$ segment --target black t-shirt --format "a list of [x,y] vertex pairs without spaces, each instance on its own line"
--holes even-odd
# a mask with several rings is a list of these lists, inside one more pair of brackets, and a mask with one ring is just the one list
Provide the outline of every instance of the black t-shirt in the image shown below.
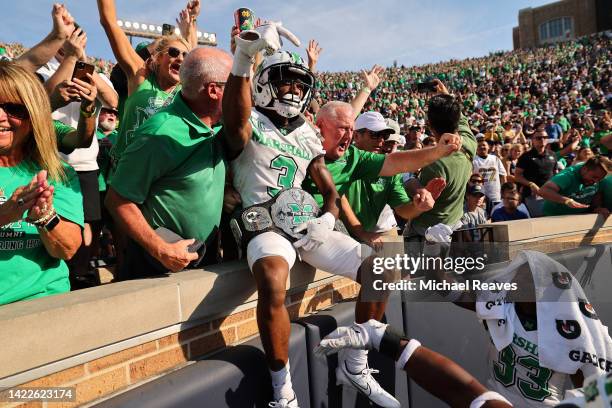
[[[516,167],[523,169],[523,176],[528,180],[535,183],[539,186],[541,186],[553,176],[557,161],[554,154],[545,150],[543,154],[539,154],[535,149],[531,149],[531,150],[521,155],[518,160]],[[531,190],[527,187],[523,189],[524,196],[527,196],[531,194]]]

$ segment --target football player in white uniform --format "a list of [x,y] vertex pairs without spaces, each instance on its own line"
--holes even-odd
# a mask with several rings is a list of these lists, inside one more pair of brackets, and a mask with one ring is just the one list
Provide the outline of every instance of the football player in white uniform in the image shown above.
[[[296,259],[296,247],[302,260],[321,270],[358,280],[362,260],[371,254],[367,248],[363,254],[361,245],[350,237],[333,230],[339,212],[340,200],[332,178],[324,162],[324,151],[316,131],[301,115],[310,100],[315,79],[299,55],[279,50],[281,44],[279,34],[299,45],[297,38],[278,23],[269,22],[254,30],[244,31],[235,37],[236,49],[232,70],[224,89],[223,106],[224,128],[220,135],[223,139],[234,177],[233,184],[240,195],[244,208],[267,202],[282,190],[300,187],[307,174],[311,177],[324,199],[321,215],[298,226],[294,231],[307,233],[294,243],[281,234],[271,231],[261,233],[250,240],[247,246],[247,261],[256,281],[258,292],[257,320],[272,379],[274,401],[269,404],[273,407],[298,407],[298,401],[292,387],[289,371],[288,352],[290,328],[289,316],[284,303],[288,274]],[[354,386],[381,407],[400,407],[399,402],[382,388],[373,378],[361,351],[349,350],[339,360],[338,381]],[[445,148],[430,153],[429,162],[459,149],[457,139],[450,137]],[[264,49],[267,55],[255,73],[252,84],[250,78],[255,55]],[[365,321],[373,318],[382,319],[385,303],[379,301]],[[414,169],[422,167],[423,161],[414,161]]]

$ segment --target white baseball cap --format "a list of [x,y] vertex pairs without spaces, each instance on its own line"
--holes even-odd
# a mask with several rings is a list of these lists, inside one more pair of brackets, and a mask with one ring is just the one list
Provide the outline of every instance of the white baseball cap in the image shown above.
[[399,124],[394,120],[389,118],[385,118],[385,123],[386,121],[387,126],[393,129],[393,133],[390,134],[388,139],[386,139],[386,141],[390,141],[401,142],[401,137]]
[[369,111],[362,114],[356,119],[354,128],[357,130],[365,129],[369,130],[373,132],[378,132],[386,130],[390,132],[390,133],[394,132],[394,129],[388,126],[383,116],[378,112],[373,111]]

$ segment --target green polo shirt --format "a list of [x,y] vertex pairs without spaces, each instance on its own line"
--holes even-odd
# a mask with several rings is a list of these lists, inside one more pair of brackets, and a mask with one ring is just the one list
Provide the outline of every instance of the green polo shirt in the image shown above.
[[363,227],[367,231],[374,231],[381,213],[387,203],[392,209],[411,201],[403,187],[401,174],[390,177],[379,177],[375,179],[359,180],[351,183],[346,194],[349,203]]
[[111,176],[110,185],[121,196],[138,204],[146,220],[152,228],[165,227],[185,238],[207,239],[215,227],[219,226],[221,214],[226,171],[226,162],[220,141],[215,137],[215,131],[200,121],[186,104],[181,96],[177,95],[173,103],[153,116],[136,131],[132,142],[121,155],[115,173]]
[[[580,173],[583,163],[567,168],[556,175],[549,180],[559,187],[558,193],[563,196],[570,198],[582,204],[590,205],[594,197],[599,190],[599,183],[587,186],[584,185]],[[545,216],[576,214],[581,214],[590,212],[588,208],[571,208],[562,203],[556,203],[551,201],[545,200],[543,206],[543,212]]]
[[[355,181],[368,178],[372,179],[378,176],[383,166],[385,159],[385,155],[365,151],[361,150],[351,144],[342,157],[336,160],[331,160],[325,159],[326,166],[331,174],[337,190],[340,195],[346,194],[351,184]],[[307,191],[313,194],[319,205],[322,205],[323,200],[314,183],[309,177],[303,182],[303,188]]]
[[423,168],[418,177],[420,183],[423,187],[432,179],[440,177],[446,179],[446,186],[437,200],[433,208],[412,221],[411,225],[418,234],[423,235],[427,227],[442,223],[452,226],[459,222],[464,212],[463,205],[467,182],[473,170],[472,160],[476,152],[477,142],[470,128],[466,117],[462,115],[458,127],[458,133],[462,138],[462,149]]

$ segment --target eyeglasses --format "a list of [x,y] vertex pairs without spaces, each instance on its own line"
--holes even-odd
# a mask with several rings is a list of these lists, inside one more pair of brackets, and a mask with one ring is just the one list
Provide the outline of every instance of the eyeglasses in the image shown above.
[[184,58],[187,56],[188,52],[186,51],[182,51],[174,47],[168,47],[167,52],[168,55],[173,58],[177,58],[180,54]]
[[484,183],[483,179],[470,179],[470,182],[473,183],[483,184]]
[[376,140],[381,138],[386,141],[390,136],[390,133],[387,131],[380,131],[376,132],[368,130],[368,134],[371,139]]
[[542,136],[538,137],[535,137],[532,139],[537,140],[544,140],[548,139],[548,137]]
[[18,119],[23,120],[29,118],[29,113],[25,105],[14,103],[2,103],[0,106],[8,116]]
[[220,87],[225,87],[226,83],[227,82],[216,81],[212,81],[208,83],[213,84]]

